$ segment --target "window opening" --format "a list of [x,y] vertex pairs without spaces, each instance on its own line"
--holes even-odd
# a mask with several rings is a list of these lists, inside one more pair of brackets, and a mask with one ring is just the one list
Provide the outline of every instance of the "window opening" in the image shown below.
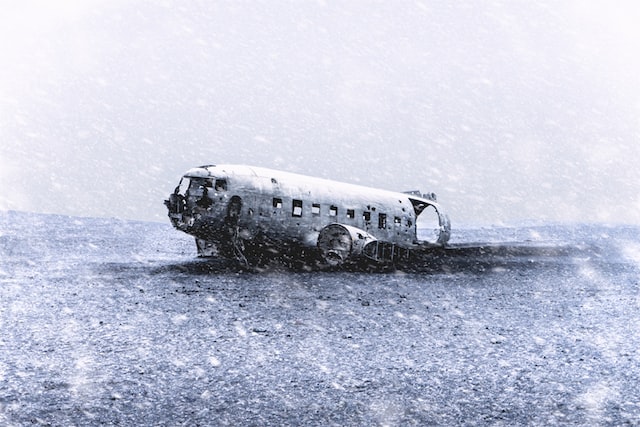
[[205,179],[201,178],[191,178],[189,188],[190,191],[198,190],[202,191],[203,188],[207,186],[207,180],[208,181],[209,181],[209,185],[208,186],[211,186],[210,181],[210,180]]
[[401,225],[401,218],[399,217],[394,217],[394,225],[399,226],[397,225]]
[[338,212],[338,210],[337,206],[333,205],[331,205],[329,209],[329,216],[337,216]]
[[215,190],[218,191],[226,191],[227,189],[227,183],[226,179],[216,179],[215,182]]
[[179,194],[184,195],[185,195],[189,187],[190,183],[190,179],[186,177],[183,177],[180,182],[176,190]]
[[303,201],[294,199],[292,202],[292,216],[295,217],[301,217],[302,215],[302,202]]
[[387,215],[383,213],[379,213],[378,220],[378,228],[383,229],[385,229],[387,224]]
[[363,214],[363,220],[366,222],[370,222],[371,218],[371,212],[367,211],[364,211]]
[[316,203],[313,203],[312,206],[312,214],[315,215],[319,215],[320,213],[320,204]]
[[273,207],[279,209],[283,208],[282,207],[282,199],[280,198],[273,198]]
[[346,215],[348,219],[353,219],[355,217],[355,213],[354,209],[347,209],[347,211]]

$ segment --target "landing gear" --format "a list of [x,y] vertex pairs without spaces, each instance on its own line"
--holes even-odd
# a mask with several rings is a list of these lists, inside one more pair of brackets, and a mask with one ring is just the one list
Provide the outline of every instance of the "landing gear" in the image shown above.
[[196,243],[198,255],[200,257],[213,257],[217,255],[217,250],[214,244],[205,240],[196,238]]
[[227,215],[225,218],[225,225],[229,236],[229,240],[233,254],[237,261],[241,263],[244,266],[248,267],[249,263],[244,253],[245,249],[244,243],[240,235],[238,223],[242,207],[242,199],[238,196],[233,196],[231,199],[227,208]]

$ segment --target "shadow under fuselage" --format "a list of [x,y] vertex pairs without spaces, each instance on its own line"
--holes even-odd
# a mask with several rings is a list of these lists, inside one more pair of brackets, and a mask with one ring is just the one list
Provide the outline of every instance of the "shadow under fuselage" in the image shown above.
[[328,267],[315,258],[298,259],[289,257],[275,257],[267,264],[249,267],[242,265],[237,260],[228,258],[198,258],[185,262],[154,267],[152,273],[162,273],[173,272],[199,275],[204,274],[238,272],[238,271],[258,273],[269,271],[317,272],[330,271],[385,273],[401,271],[409,273],[425,273],[429,274],[450,273],[472,273],[477,274],[508,270],[526,271],[538,268],[567,268],[573,266],[578,260],[589,259],[606,259],[603,248],[591,246],[517,243],[484,243],[458,244],[445,247],[431,247],[412,251],[407,259],[391,264],[379,264],[366,259],[362,259],[336,267]]

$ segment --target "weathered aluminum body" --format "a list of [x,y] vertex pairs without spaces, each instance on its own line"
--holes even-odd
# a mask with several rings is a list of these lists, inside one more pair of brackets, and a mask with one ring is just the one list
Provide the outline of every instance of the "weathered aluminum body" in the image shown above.
[[195,237],[199,255],[233,257],[246,264],[254,264],[271,255],[285,255],[292,257],[316,256],[327,264],[334,265],[361,258],[383,263],[392,263],[408,255],[409,251],[427,247],[445,245],[450,236],[450,221],[432,194],[424,195],[416,191],[404,193],[388,191],[263,168],[240,165],[209,165],[191,169],[185,173],[179,185],[165,202],[174,227]]

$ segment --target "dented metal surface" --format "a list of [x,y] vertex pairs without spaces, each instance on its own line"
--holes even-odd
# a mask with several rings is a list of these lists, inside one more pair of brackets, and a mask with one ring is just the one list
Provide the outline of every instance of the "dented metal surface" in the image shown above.
[[217,256],[233,258],[246,265],[260,265],[276,257],[307,261],[311,260],[333,266],[365,260],[373,263],[392,264],[409,259],[410,252],[447,244],[451,231],[450,222],[433,193],[424,194],[418,191],[394,192],[263,168],[240,165],[208,165],[190,169],[185,173],[177,187],[165,202],[173,227],[195,237],[199,256]]

